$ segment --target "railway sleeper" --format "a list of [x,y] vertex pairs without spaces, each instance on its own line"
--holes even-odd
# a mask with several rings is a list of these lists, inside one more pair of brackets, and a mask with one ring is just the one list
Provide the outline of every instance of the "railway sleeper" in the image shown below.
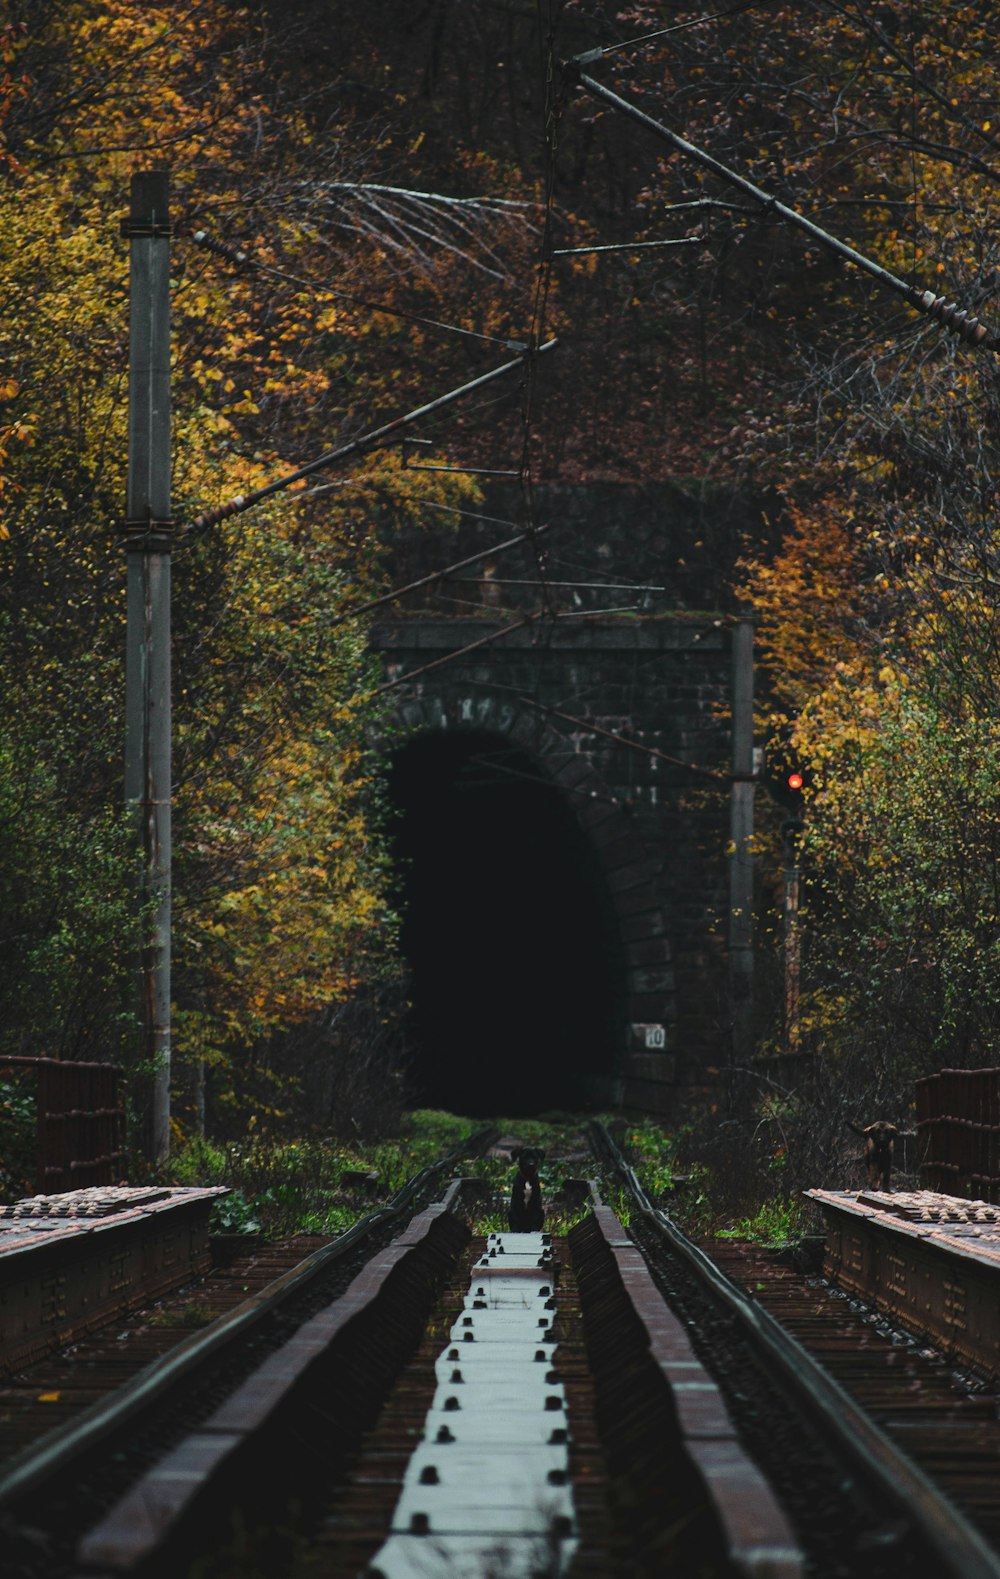
[[144,1579],[175,1579],[205,1550],[239,1537],[261,1510],[309,1506],[332,1481],[342,1478],[351,1453],[375,1418],[393,1380],[417,1346],[440,1287],[469,1237],[468,1227],[441,1203],[417,1215],[397,1240],[367,1263],[342,1296],[306,1322],[283,1347],[267,1358],[200,1428],[186,1437],[135,1484],[77,1546],[79,1575],[142,1575]]
[[[342,1296],[310,1319],[200,1426],[163,1457],[78,1544],[76,1579],[175,1579],[215,1551],[249,1550],[253,1531],[274,1533],[294,1550],[322,1547],[322,1505],[396,1499],[367,1549],[372,1575],[406,1573],[410,1552],[423,1568],[441,1531],[481,1481],[489,1489],[497,1451],[531,1490],[517,1452],[525,1431],[537,1437],[554,1516],[532,1558],[523,1519],[502,1490],[485,1490],[495,1534],[521,1540],[521,1556],[508,1539],[511,1573],[651,1576],[792,1579],[802,1573],[801,1555],[766,1481],[741,1448],[718,1390],[693,1356],[683,1325],[663,1301],[637,1249],[609,1209],[601,1204],[569,1236],[520,1270],[516,1236],[496,1236],[468,1270],[472,1280],[429,1379],[459,1405],[440,1397],[427,1415],[427,1383],[407,1379],[437,1297],[455,1270],[470,1232],[443,1202],[416,1216],[403,1234],[365,1266]],[[503,1330],[491,1345],[484,1330],[474,1372],[467,1334],[508,1299],[531,1306],[532,1334]],[[425,1439],[414,1458],[378,1445],[376,1422],[393,1385],[410,1441]],[[531,1382],[508,1377],[507,1363],[530,1336]],[[561,1259],[566,1261],[564,1283],[579,1287],[583,1312],[574,1319],[559,1285]],[[433,1473],[457,1487],[434,1512]],[[461,1564],[473,1533],[464,1526],[448,1561]],[[476,1425],[484,1440],[463,1446],[459,1423]],[[515,1439],[491,1443],[507,1410]],[[357,1457],[367,1431],[374,1458]],[[574,1320],[584,1343],[565,1341]],[[515,1292],[520,1275],[533,1298]]]
[[771,1487],[742,1446],[719,1389],[697,1359],[684,1326],[658,1290],[642,1256],[609,1207],[596,1205],[593,1213],[569,1233],[569,1244],[583,1299],[585,1338],[596,1390],[598,1424],[609,1460],[615,1521],[633,1526],[637,1573],[729,1573],[771,1579],[797,1579],[804,1571],[804,1557]]

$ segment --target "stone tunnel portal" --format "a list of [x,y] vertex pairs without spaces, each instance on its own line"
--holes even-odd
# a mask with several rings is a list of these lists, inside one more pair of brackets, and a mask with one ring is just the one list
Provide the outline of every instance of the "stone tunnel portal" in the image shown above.
[[501,735],[455,730],[420,734],[394,752],[387,785],[397,814],[394,838],[403,951],[410,967],[410,1084],[414,1101],[476,1116],[525,1116],[555,1109],[577,1110],[610,1102],[616,1062],[623,1044],[626,1001],[624,954],[604,874],[565,793],[544,778],[534,760]]

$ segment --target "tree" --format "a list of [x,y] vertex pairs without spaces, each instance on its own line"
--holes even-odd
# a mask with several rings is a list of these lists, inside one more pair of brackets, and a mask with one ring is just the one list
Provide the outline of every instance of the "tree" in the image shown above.
[[[487,252],[483,205],[459,209],[448,198],[378,197],[385,227],[357,246],[377,185],[364,181],[366,152],[337,125],[315,126],[275,63],[284,60],[263,16],[213,0],[137,8],[123,0],[79,0],[69,5],[16,6],[5,44],[6,165],[0,177],[3,387],[3,523],[0,529],[0,766],[6,849],[6,925],[18,943],[0,970],[3,1047],[118,1057],[124,1044],[123,984],[139,918],[128,918],[131,856],[120,818],[124,572],[112,527],[123,510],[127,260],[111,221],[125,209],[131,167],[169,158],[182,238],[198,228],[237,237],[265,268],[232,272],[187,240],[174,244],[175,509],[180,522],[261,483],[398,404],[427,367],[408,361],[428,331],[354,300],[377,282],[394,306],[407,268],[436,287],[435,270],[480,269]],[[361,627],[337,617],[382,585],[373,514],[421,515],[421,500],[461,501],[469,479],[405,474],[395,453],[377,453],[322,493],[306,488],[202,536],[183,538],[175,553],[175,948],[179,1061],[215,1063],[219,1093],[233,1093],[245,1064],[277,1029],[309,1024],[392,958],[393,927],[376,806],[373,747],[381,717]],[[345,214],[352,257],[339,242]]]
[[[815,770],[805,855],[828,935],[868,937],[888,898],[870,829],[871,785],[914,879],[965,904],[954,860],[940,873],[913,809],[947,773],[973,773],[957,742],[993,738],[996,686],[996,389],[993,366],[799,237],[571,90],[557,62],[596,45],[620,45],[591,69],[614,87],[879,261],[988,315],[995,286],[995,29],[971,3],[943,12],[926,0],[737,6],[718,16],[581,2],[532,7],[397,3],[340,14],[335,38],[321,0],[239,7],[213,0],[136,8],[123,0],[13,1],[2,47],[0,245],[4,513],[0,616],[8,774],[47,786],[45,850],[58,850],[57,818],[96,829],[118,794],[121,570],[106,533],[122,499],[123,254],[108,232],[134,162],[169,157],[183,236],[175,248],[177,506],[185,520],[414,402],[433,372],[444,387],[472,373],[504,341],[566,326],[568,345],[531,387],[455,420],[439,459],[546,471],[549,478],[659,481],[747,498],[752,530],[735,581],[756,604],[773,687],[769,705]],[[468,476],[417,471],[384,452],[344,475],[190,540],[176,553],[180,1027],[185,1048],[220,1058],[336,1000],[392,931],[371,807],[370,712],[359,634],[332,618],[382,582],[375,537],[473,496]],[[814,948],[804,963],[817,999],[851,1029],[867,1023],[857,971]],[[950,719],[959,756],[908,748],[914,732]],[[989,797],[968,794],[976,862],[989,859]],[[197,229],[246,253],[242,266],[189,244]],[[924,992],[925,1048],[935,1047],[945,998]],[[722,535],[707,505],[697,552],[718,559]],[[14,792],[11,838],[38,842]],[[58,863],[24,858],[20,869],[43,874]],[[614,254],[570,252],[592,244],[621,244]],[[993,1036],[984,1012],[968,1044]],[[892,981],[878,974],[889,1017]]]

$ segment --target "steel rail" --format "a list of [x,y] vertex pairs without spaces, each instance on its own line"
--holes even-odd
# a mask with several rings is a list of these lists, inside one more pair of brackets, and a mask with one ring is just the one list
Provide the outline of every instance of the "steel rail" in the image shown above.
[[237,1342],[246,1338],[259,1324],[360,1243],[379,1226],[403,1215],[430,1180],[451,1170],[461,1157],[485,1149],[498,1132],[486,1125],[435,1162],[414,1174],[387,1204],[367,1214],[329,1244],[316,1251],[235,1308],[180,1343],[128,1383],[81,1411],[68,1425],[57,1428],[6,1462],[0,1474],[0,1509],[37,1490],[47,1479],[64,1470],[111,1435],[136,1420],[176,1385],[192,1379],[201,1367]]
[[608,1160],[636,1203],[640,1213],[730,1313],[808,1413],[861,1475],[874,1484],[929,1546],[944,1566],[937,1572],[959,1579],[1000,1579],[1000,1557],[924,1472],[914,1464],[797,1340],[769,1312],[748,1298],[664,1212],[653,1206],[644,1188],[607,1129],[595,1121],[590,1125],[596,1148]]

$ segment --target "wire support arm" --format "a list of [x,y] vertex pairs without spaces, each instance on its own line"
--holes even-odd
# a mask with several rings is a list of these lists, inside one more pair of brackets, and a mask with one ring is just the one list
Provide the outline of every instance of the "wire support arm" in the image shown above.
[[339,447],[326,452],[311,462],[245,495],[238,495],[226,503],[200,514],[187,529],[189,535],[203,531],[247,510],[277,493],[323,470],[392,441],[396,435],[415,423],[472,392],[523,367],[526,358],[541,355],[555,348],[558,342],[552,339],[486,373]]
[[[483,560],[488,559],[549,530],[549,523],[545,523],[478,552],[454,564],[432,572],[420,578],[346,610],[330,621],[330,629],[339,625],[397,600],[408,594],[447,578]],[[536,582],[530,581],[521,584],[535,586]]]
[[377,688],[373,694],[377,696],[415,679],[506,637],[514,632],[532,624],[543,617],[544,610],[529,614],[525,617],[498,630],[491,632],[459,649],[444,655],[406,673],[395,676]]
[[731,774],[685,761],[641,742],[602,727],[594,722],[545,705],[525,696],[520,696],[519,701],[535,710],[566,722],[588,733],[592,733],[700,777],[727,784],[731,781]]
[[967,345],[993,351],[1000,351],[1000,334],[945,297],[910,284],[765,191],[743,176],[583,72],[579,60],[565,62],[563,69],[567,82],[577,85],[592,97],[631,118],[660,140],[738,190],[761,207],[803,232],[829,252],[858,268],[905,299],[910,306],[935,320]]

